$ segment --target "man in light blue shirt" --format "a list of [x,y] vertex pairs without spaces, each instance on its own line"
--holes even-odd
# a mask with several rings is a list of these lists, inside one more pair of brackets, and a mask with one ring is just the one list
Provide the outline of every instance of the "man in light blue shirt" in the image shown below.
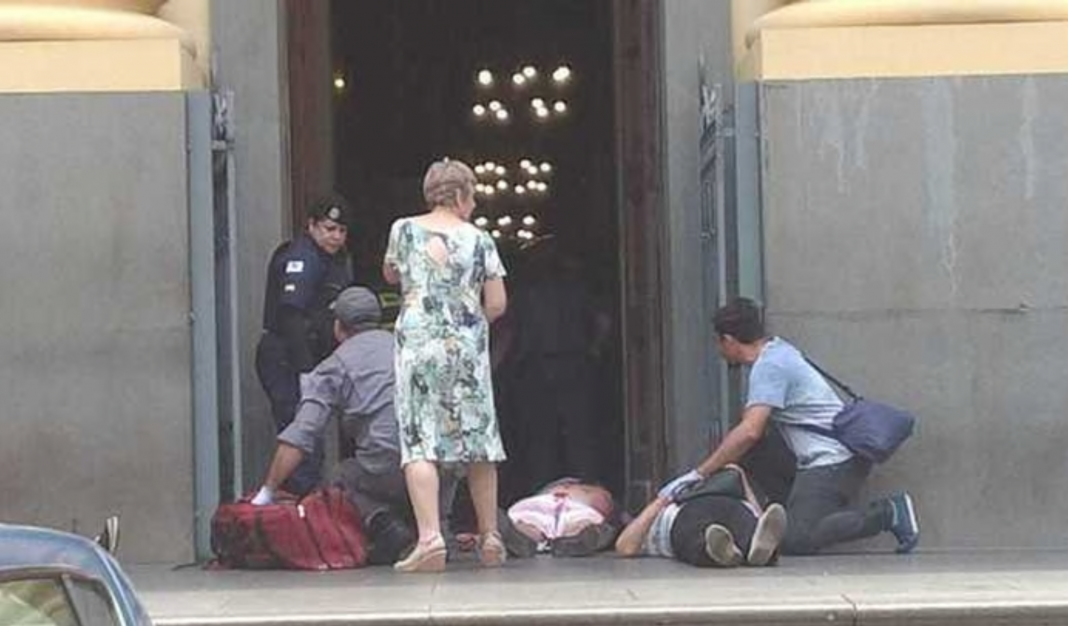
[[731,463],[737,463],[764,435],[773,421],[797,459],[797,473],[787,501],[788,528],[782,547],[783,554],[811,554],[836,543],[868,537],[887,531],[895,534],[899,552],[910,552],[918,543],[919,531],[914,505],[910,496],[904,493],[872,502],[863,509],[856,506],[858,494],[871,469],[870,462],[856,455],[834,438],[814,432],[805,426],[828,428],[844,404],[827,381],[810,365],[796,348],[783,339],[765,334],[761,310],[752,300],[739,298],[719,309],[714,318],[718,351],[729,364],[750,366],[747,401],[739,423],[729,431],[716,449],[696,468],[667,483],[659,492],[667,497]]

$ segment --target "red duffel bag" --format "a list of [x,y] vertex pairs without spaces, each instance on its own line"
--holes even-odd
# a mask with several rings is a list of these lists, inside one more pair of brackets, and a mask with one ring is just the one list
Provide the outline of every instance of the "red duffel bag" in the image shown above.
[[284,569],[327,570],[356,568],[365,565],[367,542],[358,511],[345,496],[344,491],[337,487],[327,487],[313,491],[301,499],[280,499],[273,504],[254,506],[246,498],[234,503],[220,505],[213,516],[211,524],[211,545],[219,567],[241,569]]

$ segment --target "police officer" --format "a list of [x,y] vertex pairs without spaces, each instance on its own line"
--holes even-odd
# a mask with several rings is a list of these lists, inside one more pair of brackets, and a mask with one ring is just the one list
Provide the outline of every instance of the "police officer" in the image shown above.
[[[268,267],[264,309],[263,334],[257,347],[256,360],[257,375],[270,401],[272,415],[279,433],[294,419],[300,396],[299,374],[309,371],[336,347],[332,331],[333,317],[330,306],[338,294],[353,282],[350,261],[345,249],[349,208],[342,198],[334,196],[319,200],[312,207],[304,233],[279,246],[272,255]],[[314,452],[307,455],[282,488],[299,495],[306,493],[320,483],[323,457],[323,442],[319,441]]]

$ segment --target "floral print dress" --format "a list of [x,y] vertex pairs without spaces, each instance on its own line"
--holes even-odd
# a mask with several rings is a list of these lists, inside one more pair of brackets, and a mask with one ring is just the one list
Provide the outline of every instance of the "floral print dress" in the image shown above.
[[392,224],[385,260],[399,272],[403,299],[395,330],[395,408],[400,428],[402,464],[421,459],[443,463],[499,462],[506,459],[495,414],[489,354],[489,328],[481,303],[484,281],[504,277],[506,272],[491,236],[468,223],[442,231],[429,230],[411,218],[402,218]]

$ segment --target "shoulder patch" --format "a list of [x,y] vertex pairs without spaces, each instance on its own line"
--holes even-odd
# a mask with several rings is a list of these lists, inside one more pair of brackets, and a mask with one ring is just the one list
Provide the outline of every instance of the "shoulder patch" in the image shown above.
[[285,269],[285,273],[299,273],[303,272],[304,266],[304,261],[300,260],[291,260],[287,262]]

